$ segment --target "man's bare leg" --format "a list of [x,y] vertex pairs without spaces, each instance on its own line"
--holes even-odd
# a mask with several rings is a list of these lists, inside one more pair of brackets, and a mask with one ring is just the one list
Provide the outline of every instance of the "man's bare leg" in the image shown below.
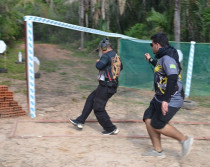
[[161,134],[162,134],[169,137],[173,138],[179,141],[179,142],[183,141],[187,139],[187,137],[185,136],[179,131],[174,127],[169,124],[166,124],[164,128],[160,129],[154,129],[151,125],[151,119],[146,119],[145,122],[148,133],[152,142],[152,144],[155,150],[159,152],[162,151],[161,140]]
[[187,139],[187,137],[174,127],[169,124],[166,124],[164,128],[160,129],[155,129],[155,131],[166,136],[170,137],[179,141],[179,142],[183,141]]
[[162,151],[161,140],[161,136],[160,132],[156,131],[151,125],[151,119],[146,119],[145,122],[148,133],[152,142],[152,144],[154,148],[154,150],[158,151],[156,152],[160,152]]
[[181,143],[182,149],[182,157],[186,156],[190,153],[191,147],[193,143],[193,138],[191,137],[184,136],[183,134],[174,127],[169,124],[166,124],[164,128],[160,129],[155,129],[156,132],[160,132],[159,133],[172,138],[177,140]]

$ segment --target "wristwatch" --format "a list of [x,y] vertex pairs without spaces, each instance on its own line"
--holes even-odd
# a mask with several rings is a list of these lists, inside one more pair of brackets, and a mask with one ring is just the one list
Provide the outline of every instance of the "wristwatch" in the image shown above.
[[153,59],[151,58],[150,57],[149,62],[152,63]]

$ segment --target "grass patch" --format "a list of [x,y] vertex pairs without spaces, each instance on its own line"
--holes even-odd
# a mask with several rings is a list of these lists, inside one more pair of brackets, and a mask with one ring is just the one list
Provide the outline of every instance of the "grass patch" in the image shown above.
[[61,61],[62,64],[67,65],[71,67],[73,67],[77,64],[76,63],[68,60],[69,61]]
[[122,105],[126,103],[128,104],[137,105],[142,105],[147,106],[150,104],[148,103],[139,101],[135,101],[135,100],[129,98],[123,99],[120,100],[120,101],[113,98],[112,101],[116,103],[117,104]]
[[192,96],[189,98],[193,101],[197,102],[199,106],[206,107],[206,108],[210,108],[210,102],[209,104],[210,98],[209,96]]
[[95,63],[95,61],[94,63],[91,59],[90,61],[83,61],[82,63],[86,65],[93,65],[94,67]]
[[88,81],[91,80],[86,77],[84,77],[77,75],[75,79],[76,79],[80,81]]
[[1,83],[0,81],[0,85],[12,86],[11,85],[11,81],[2,81]]
[[64,44],[60,45],[60,48],[63,49],[71,51],[73,51],[72,56],[77,57],[87,57],[87,52],[84,50],[80,50],[73,45],[74,44],[69,43],[68,44]]
[[60,69],[58,65],[55,61],[51,61],[47,60],[49,61],[42,61],[42,65],[40,66],[40,70],[42,70],[50,73],[51,72],[55,72]]
[[[72,52],[72,56],[80,58],[97,58],[95,57],[99,58],[97,56],[97,52],[95,52],[95,50],[91,52],[91,51],[86,48],[82,49],[84,50],[79,50],[77,45],[76,47],[74,43],[67,43],[69,44],[64,44],[60,45],[61,49],[63,49],[68,50]],[[97,45],[96,46],[97,48]]]
[[75,98],[72,98],[73,103],[74,102],[78,102],[79,101]]
[[61,72],[60,75],[66,75],[68,73],[64,72]]
[[7,69],[8,72],[6,73],[2,73],[1,72],[0,77],[7,78],[17,79],[21,80],[25,80],[25,64],[16,64],[15,62],[19,61],[18,60],[18,53],[21,52],[22,54],[22,58],[25,59],[25,50],[23,49],[21,49],[17,46],[22,43],[19,41],[14,44],[13,48],[8,48],[5,54],[3,55],[1,55],[0,62],[0,68],[4,68]]
[[86,99],[87,98],[84,94],[82,97],[82,99]]
[[78,84],[77,89],[88,90],[92,90],[97,87],[94,86],[96,85],[79,85]]
[[25,89],[20,89],[22,90],[17,90],[13,92],[16,93],[22,93],[26,95],[27,94],[27,90]]

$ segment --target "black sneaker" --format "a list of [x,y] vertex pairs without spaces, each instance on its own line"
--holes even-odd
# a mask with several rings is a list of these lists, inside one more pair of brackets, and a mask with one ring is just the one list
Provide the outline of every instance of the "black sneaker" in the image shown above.
[[103,131],[102,134],[105,135],[115,135],[119,133],[119,129],[116,128],[116,129],[111,132]]
[[83,124],[78,122],[77,120],[69,119],[71,123],[75,126],[80,129],[83,129]]

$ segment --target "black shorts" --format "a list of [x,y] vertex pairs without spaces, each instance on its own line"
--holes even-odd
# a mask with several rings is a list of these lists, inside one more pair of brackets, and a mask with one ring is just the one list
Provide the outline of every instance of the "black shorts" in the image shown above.
[[164,114],[163,116],[161,108],[161,104],[162,103],[158,102],[154,97],[150,103],[150,106],[146,109],[144,114],[143,119],[145,122],[145,119],[151,119],[151,126],[156,129],[161,129],[165,127],[165,126],[172,118],[180,108],[176,108],[174,107],[168,106],[168,111],[165,116]]

